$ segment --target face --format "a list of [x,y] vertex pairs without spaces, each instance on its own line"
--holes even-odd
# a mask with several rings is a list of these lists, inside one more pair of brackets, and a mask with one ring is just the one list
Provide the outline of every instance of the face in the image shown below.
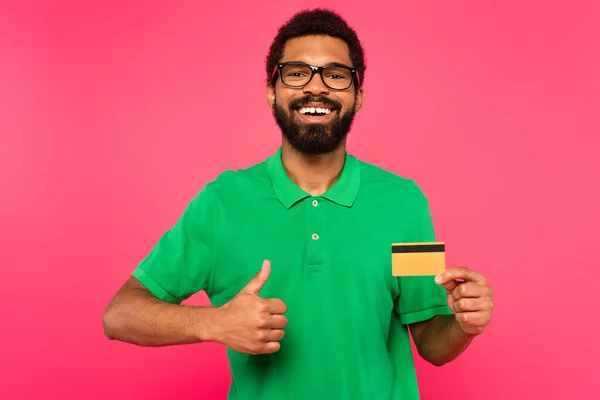
[[[293,148],[302,153],[313,155],[329,153],[338,148],[344,143],[353,121],[355,113],[359,111],[362,104],[363,89],[357,89],[355,84],[344,90],[331,89],[324,83],[319,74],[315,74],[309,83],[300,88],[285,86],[278,75],[274,87],[267,84],[267,101],[273,109],[274,116],[285,138]],[[281,62],[300,61],[313,66],[321,66],[337,63],[352,67],[347,44],[341,39],[325,36],[309,36],[289,40],[286,44]]]

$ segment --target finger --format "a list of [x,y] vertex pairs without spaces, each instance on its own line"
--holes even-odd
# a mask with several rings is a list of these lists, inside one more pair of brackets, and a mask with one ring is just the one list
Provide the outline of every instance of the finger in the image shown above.
[[462,324],[475,327],[485,327],[488,323],[490,319],[490,313],[485,311],[477,311],[475,312],[463,312],[455,314],[456,320]]
[[272,315],[270,320],[269,327],[272,329],[282,329],[286,327],[288,323],[288,318],[282,315]]
[[451,292],[452,296],[455,301],[461,298],[491,297],[491,289],[486,286],[471,282],[467,282],[458,284]]
[[268,312],[272,313],[273,314],[283,314],[287,311],[287,307],[286,305],[282,300],[278,299],[268,299],[266,300],[268,307]]
[[450,268],[436,276],[435,281],[437,283],[444,287],[450,293],[458,284],[457,280],[461,281],[478,283],[483,285],[486,284],[485,278],[480,274],[466,267],[459,266],[461,267],[456,267]]
[[488,299],[478,298],[462,298],[454,302],[453,307],[455,313],[468,312],[486,311],[490,311],[493,307],[492,301]]
[[271,329],[266,333],[265,337],[266,337],[265,341],[268,342],[275,342],[279,341],[283,339],[285,335],[285,331],[282,329]]
[[260,353],[263,354],[271,354],[276,352],[279,351],[281,346],[279,342],[275,341],[271,342],[264,343],[261,347],[261,349]]
[[243,288],[241,292],[249,294],[258,295],[260,291],[268,279],[270,274],[271,269],[271,265],[269,261],[265,260],[262,265],[261,269],[249,283]]

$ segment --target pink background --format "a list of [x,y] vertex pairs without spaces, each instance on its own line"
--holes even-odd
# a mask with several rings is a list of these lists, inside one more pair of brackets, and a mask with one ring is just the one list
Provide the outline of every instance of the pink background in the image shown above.
[[[152,2],[5,2],[0,7],[0,242],[1,290],[0,399],[224,399],[230,379],[223,346],[210,344],[148,350],[104,339],[101,323],[103,308],[137,263],[172,224],[195,193],[222,170],[244,168],[269,156],[281,141],[264,97],[264,57],[278,26],[307,2],[230,2]],[[484,273],[497,292],[492,324],[461,359],[440,369],[417,361],[423,399],[438,399],[451,394],[461,399],[590,399],[598,397],[598,275],[591,272],[598,264],[597,249],[600,110],[600,3],[596,1],[483,2],[333,1],[321,2],[339,10],[358,31],[368,55],[365,102],[350,138],[349,150],[363,159],[417,180],[430,197],[440,239],[448,243],[449,264],[465,264]],[[201,293],[192,299],[193,304],[208,304]]]

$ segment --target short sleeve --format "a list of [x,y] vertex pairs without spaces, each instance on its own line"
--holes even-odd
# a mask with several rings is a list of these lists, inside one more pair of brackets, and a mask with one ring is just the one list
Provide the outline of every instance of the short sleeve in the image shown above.
[[163,234],[150,252],[138,265],[132,274],[137,279],[151,292],[158,298],[164,301],[178,304],[201,290],[207,290],[213,266],[214,220],[214,202],[212,193],[206,188],[190,201],[186,208],[173,227]]
[[[400,294],[396,303],[396,310],[403,324],[410,324],[427,320],[437,315],[451,315],[452,313],[447,305],[446,296],[446,292],[443,287],[435,283],[433,276],[413,276],[409,277],[398,277],[400,290]],[[409,242],[432,242],[436,241],[436,237],[429,205],[426,200],[421,216],[418,221],[413,234]]]

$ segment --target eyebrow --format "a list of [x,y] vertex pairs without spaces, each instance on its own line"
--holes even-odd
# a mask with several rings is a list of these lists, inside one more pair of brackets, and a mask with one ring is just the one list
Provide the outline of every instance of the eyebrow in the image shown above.
[[[352,69],[356,69],[355,68],[346,64],[338,62],[328,62],[330,63],[326,63],[322,66],[335,67],[344,67]],[[295,60],[286,61],[286,62],[295,63],[302,63],[310,65],[312,65],[313,64],[304,61],[296,60]]]
[[337,62],[334,62],[326,64],[327,66],[340,67],[344,67],[353,69],[355,68],[348,65],[341,63]]

